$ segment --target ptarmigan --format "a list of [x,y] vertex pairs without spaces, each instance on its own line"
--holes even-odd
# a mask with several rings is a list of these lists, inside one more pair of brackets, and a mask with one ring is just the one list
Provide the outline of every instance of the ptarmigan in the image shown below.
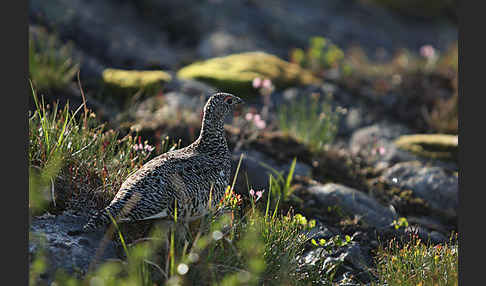
[[212,208],[221,200],[230,180],[231,158],[224,132],[224,118],[233,111],[235,105],[242,103],[240,98],[228,93],[216,93],[210,97],[205,106],[200,135],[196,141],[184,148],[165,153],[149,161],[125,180],[115,197],[107,207],[96,214],[83,226],[82,230],[76,232],[88,232],[108,225],[111,221],[107,211],[118,221],[132,221],[168,217],[174,215],[175,201],[177,205],[177,217],[188,219],[204,214],[208,207],[210,194],[211,193]]

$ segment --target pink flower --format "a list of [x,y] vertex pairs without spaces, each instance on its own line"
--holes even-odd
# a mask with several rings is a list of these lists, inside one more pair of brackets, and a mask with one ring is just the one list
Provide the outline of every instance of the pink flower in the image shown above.
[[270,79],[264,79],[262,85],[263,88],[270,89],[272,88],[272,83]]
[[253,87],[253,88],[257,89],[258,88],[262,85],[262,80],[258,77],[256,78],[254,78],[252,83]]
[[260,119],[261,120],[254,120],[254,122],[255,126],[259,129],[263,129],[267,126],[266,125],[265,121]]
[[253,114],[251,113],[246,113],[245,118],[247,121],[251,121],[253,118]]
[[386,149],[382,146],[378,148],[378,152],[380,155],[384,155],[384,154],[386,151]]
[[250,189],[249,193],[253,198],[255,194],[255,191],[252,189]]
[[144,149],[146,151],[150,153],[151,152],[155,149],[153,146],[147,144]]
[[264,192],[264,190],[260,190],[262,191],[257,191],[256,194],[257,198],[256,201],[258,201],[262,196]]
[[420,48],[420,52],[421,56],[427,59],[430,59],[435,58],[436,54],[435,49],[432,45],[425,45]]

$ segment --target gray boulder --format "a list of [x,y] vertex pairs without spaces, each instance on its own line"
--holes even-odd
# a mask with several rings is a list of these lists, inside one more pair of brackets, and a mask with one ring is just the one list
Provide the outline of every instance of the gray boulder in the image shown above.
[[338,184],[331,183],[323,185],[315,185],[310,187],[308,191],[314,198],[315,204],[317,204],[324,209],[328,207],[337,205],[342,208],[345,213],[352,215],[359,216],[366,223],[377,228],[385,228],[389,226],[397,216],[393,209],[382,205],[373,198],[363,192]]
[[405,162],[397,164],[383,172],[381,179],[390,185],[412,190],[414,195],[425,200],[433,211],[452,219],[457,218],[458,198],[458,177],[454,174],[450,174],[442,168],[434,166],[426,166],[418,162]]
[[[275,173],[272,169],[283,173],[285,177],[290,168],[292,162],[278,162],[261,152],[253,150],[243,150],[234,152],[232,162],[234,172],[242,153],[244,156],[239,171],[236,183],[236,187],[244,192],[248,189],[247,184],[247,178],[248,180],[248,185],[255,190],[268,189],[269,179],[271,173],[275,178]],[[306,176],[310,176],[312,171],[311,167],[306,164],[297,161],[295,168],[294,175]]]

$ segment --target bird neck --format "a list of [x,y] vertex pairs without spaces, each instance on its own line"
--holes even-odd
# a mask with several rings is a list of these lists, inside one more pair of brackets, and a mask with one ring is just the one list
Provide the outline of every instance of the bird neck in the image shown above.
[[224,131],[224,122],[222,117],[217,117],[210,113],[205,112],[203,117],[200,135],[198,139],[199,145],[203,151],[210,151],[221,152],[220,148],[228,149]]

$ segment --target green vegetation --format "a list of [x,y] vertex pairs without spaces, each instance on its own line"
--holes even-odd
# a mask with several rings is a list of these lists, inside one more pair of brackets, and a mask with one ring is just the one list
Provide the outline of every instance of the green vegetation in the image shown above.
[[311,150],[316,152],[321,151],[325,144],[331,143],[337,132],[339,116],[337,112],[333,111],[329,103],[325,102],[320,102],[317,95],[309,98],[303,96],[290,102],[289,104],[280,106],[277,112],[279,127],[283,132],[287,132],[298,140],[309,146]]
[[457,236],[452,236],[448,244],[440,244],[435,246],[424,243],[419,239],[415,237],[408,242],[402,243],[396,240],[391,240],[385,248],[382,244],[379,248],[376,259],[377,265],[376,274],[379,280],[373,285],[402,285],[406,286],[410,285],[458,285],[458,247]]
[[[48,198],[57,207],[66,207],[65,203],[93,196],[93,190],[103,190],[95,193],[95,200],[98,206],[104,205],[110,201],[127,175],[138,168],[151,156],[153,149],[145,141],[143,145],[139,138],[128,135],[120,139],[118,133],[112,130],[106,130],[103,124],[99,124],[94,113],[81,106],[74,112],[69,109],[69,103],[62,108],[57,104],[50,105],[38,98],[33,88],[32,95],[37,109],[29,117],[29,180],[31,204],[37,204],[33,211],[42,211],[46,205],[34,198]],[[51,189],[56,188],[59,198],[57,205],[53,194],[45,195],[45,188]]]
[[50,35],[44,30],[40,30],[34,35],[31,31],[29,34],[29,75],[35,86],[39,90],[43,91],[51,89],[61,89],[69,84],[78,71],[79,69],[79,64],[74,62],[72,58],[72,44],[61,45],[56,35]]
[[295,49],[291,52],[291,62],[299,64],[301,66],[310,70],[317,75],[326,77],[326,72],[333,69],[339,73],[343,73],[343,75],[348,75],[351,71],[350,66],[345,64],[344,59],[344,52],[337,45],[333,44],[330,40],[323,37],[312,37],[309,41],[309,48],[305,51],[299,48]]

